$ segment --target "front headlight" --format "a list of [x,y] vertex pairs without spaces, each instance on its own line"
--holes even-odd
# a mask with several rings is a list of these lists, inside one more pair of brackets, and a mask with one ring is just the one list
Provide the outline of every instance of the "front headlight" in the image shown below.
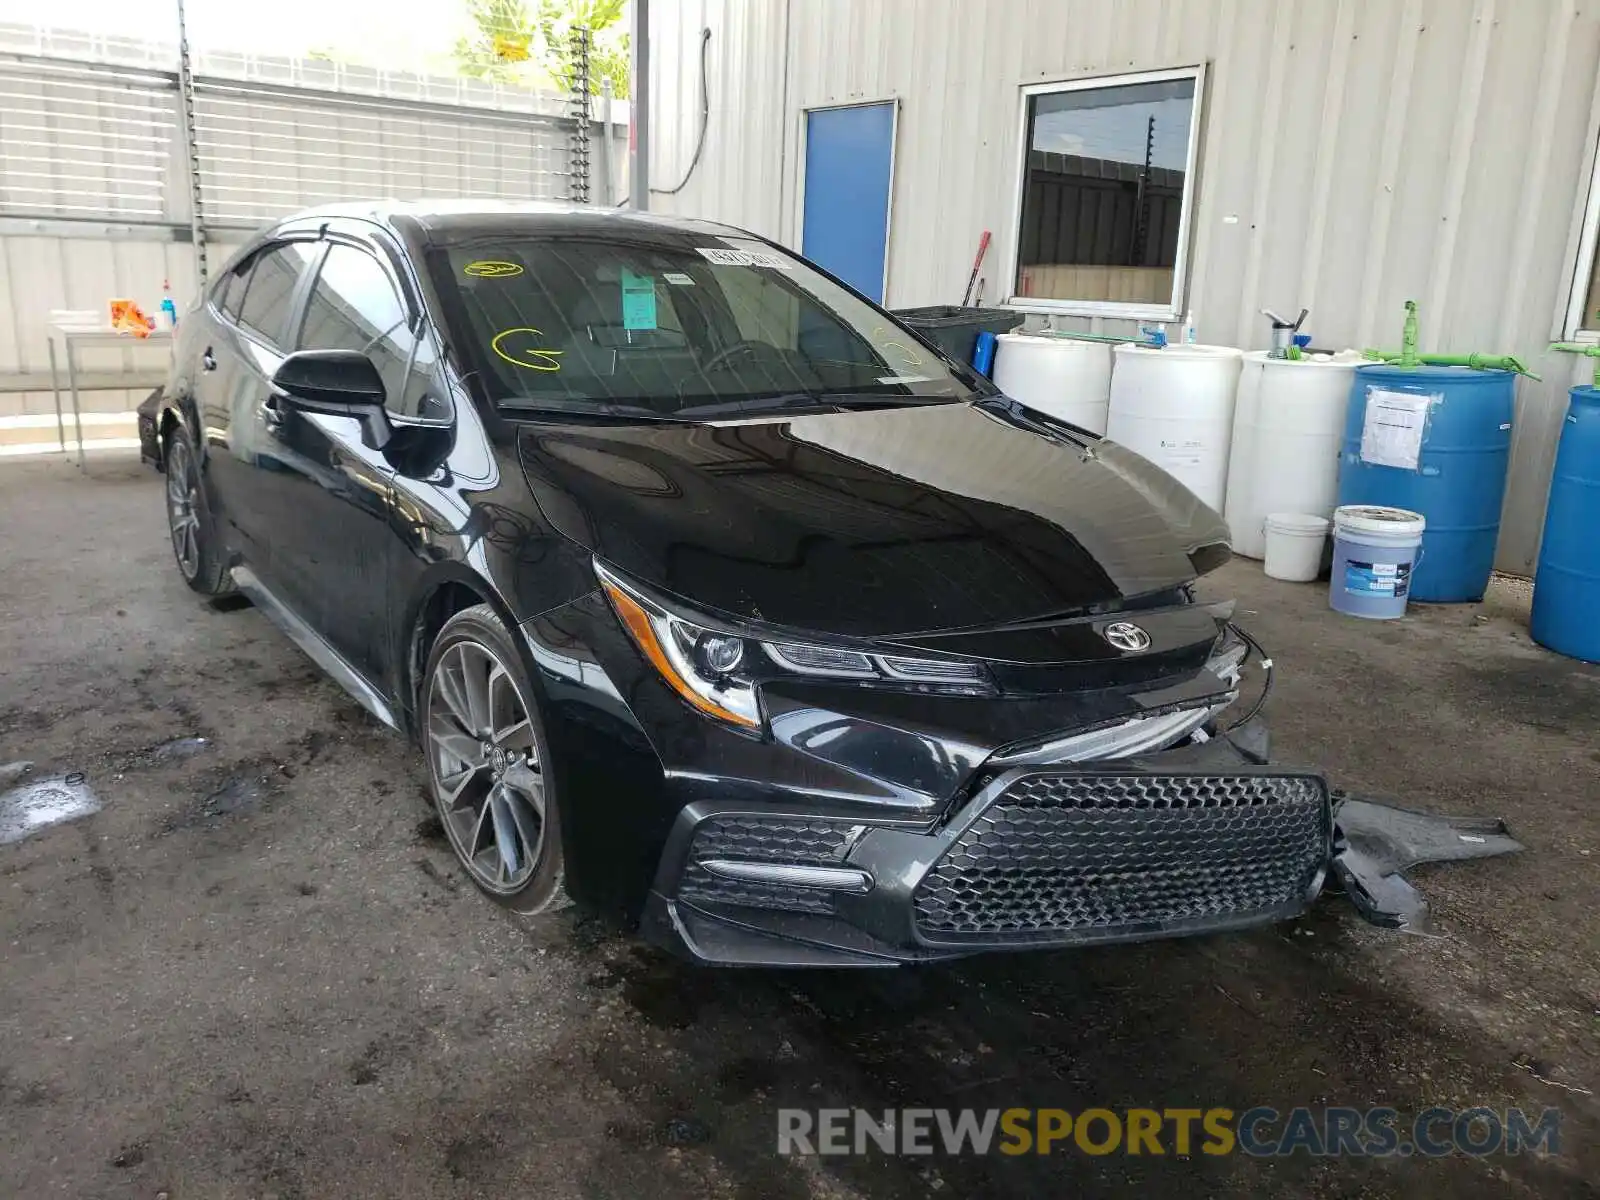
[[986,669],[977,662],[890,654],[798,641],[714,624],[677,613],[597,562],[595,572],[617,615],[644,656],[678,694],[699,711],[747,730],[763,727],[756,685],[763,680],[788,675],[903,686],[968,694],[992,694],[993,688]]
[[[649,600],[596,564],[597,575],[620,620],[649,662],[682,698],[701,712],[744,728],[755,729],[762,727],[759,705],[753,684],[735,674],[744,657],[742,640],[693,624]],[[728,649],[728,642],[737,646],[737,652]]]

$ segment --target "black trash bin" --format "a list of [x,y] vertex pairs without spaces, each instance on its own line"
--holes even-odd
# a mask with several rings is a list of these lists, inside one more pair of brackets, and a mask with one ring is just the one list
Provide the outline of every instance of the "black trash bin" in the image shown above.
[[1025,314],[1006,309],[941,305],[917,308],[892,310],[895,317],[935,345],[950,358],[967,365],[971,364],[978,333],[989,332],[998,335],[1009,331],[1024,322]]

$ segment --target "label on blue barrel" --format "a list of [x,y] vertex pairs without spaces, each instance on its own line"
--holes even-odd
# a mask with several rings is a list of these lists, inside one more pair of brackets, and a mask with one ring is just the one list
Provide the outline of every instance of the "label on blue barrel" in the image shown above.
[[1400,598],[1407,594],[1411,563],[1374,563],[1346,561],[1345,590],[1352,594]]
[[1360,459],[1365,463],[1414,471],[1418,469],[1427,421],[1432,406],[1442,401],[1443,393],[1418,394],[1368,387],[1360,448]]

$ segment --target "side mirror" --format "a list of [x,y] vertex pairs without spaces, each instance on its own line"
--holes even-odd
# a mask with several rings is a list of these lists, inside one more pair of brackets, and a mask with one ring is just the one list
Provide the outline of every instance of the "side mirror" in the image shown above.
[[387,396],[385,386],[376,367],[366,355],[357,350],[333,349],[295,352],[284,358],[272,378],[273,387],[289,407],[305,412],[356,417],[361,421],[363,443],[372,449],[382,449],[392,437],[393,430],[384,407]]

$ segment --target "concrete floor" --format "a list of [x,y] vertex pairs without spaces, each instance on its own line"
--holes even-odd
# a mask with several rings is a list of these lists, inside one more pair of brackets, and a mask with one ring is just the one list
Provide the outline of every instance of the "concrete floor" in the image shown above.
[[[209,609],[182,587],[164,538],[158,477],[122,459],[83,477],[57,460],[0,464],[0,760],[32,759],[36,776],[82,771],[105,809],[0,850],[0,1195],[99,1197],[852,1197],[1098,1195],[1342,1197],[1597,1194],[1600,1071],[1600,671],[1544,653],[1526,640],[1526,591],[1500,585],[1485,606],[1419,609],[1401,623],[1362,623],[1328,613],[1321,587],[1271,583],[1249,562],[1230,564],[1207,588],[1240,596],[1240,617],[1272,651],[1280,672],[1270,708],[1280,757],[1322,768],[1339,787],[1394,795],[1421,809],[1506,816],[1530,848],[1523,856],[1419,871],[1439,924],[1432,939],[1374,931],[1330,897],[1306,921],[1253,934],[1081,952],[989,958],[931,970],[837,974],[699,971],[659,956],[595,921],[570,914],[521,928],[472,892],[427,816],[417,752],[377,726],[250,608]],[[1564,1109],[1560,1157],[1404,1160],[1101,1157],[780,1159],[774,1151],[778,1107],[1390,1105],[1410,1113],[1432,1104]],[[192,754],[160,747],[196,735],[210,743]]]

